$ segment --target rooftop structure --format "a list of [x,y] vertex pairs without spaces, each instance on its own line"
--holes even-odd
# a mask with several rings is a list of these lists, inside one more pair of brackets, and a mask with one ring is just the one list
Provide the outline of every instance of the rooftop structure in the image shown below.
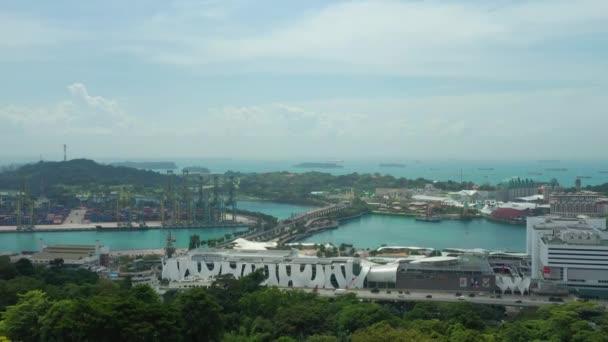
[[397,288],[466,291],[493,291],[495,287],[495,275],[486,258],[482,256],[474,255],[464,255],[457,257],[433,257],[400,264],[398,269],[397,278]]
[[[198,249],[190,251],[186,254],[163,260],[163,266],[162,277],[171,281],[194,281],[211,282],[216,276],[231,274],[237,279],[262,268],[266,278],[265,284],[270,286],[313,288],[364,288],[368,275],[378,272],[385,272],[385,269],[372,270],[374,264],[370,262],[356,258],[328,258],[306,257],[298,255],[297,251],[265,250]],[[384,279],[380,274],[378,277]]]
[[602,209],[599,204],[600,198],[598,194],[590,192],[578,192],[574,193],[555,193],[551,195],[551,200],[550,204],[551,208],[551,214],[566,217],[576,217],[580,215],[592,216],[593,217],[603,215]]
[[404,198],[410,195],[412,192],[411,190],[404,188],[376,188],[375,191],[375,195],[379,197],[383,197],[385,196],[389,198]]
[[544,195],[541,194],[538,194],[534,195],[516,198],[516,200],[517,200],[525,202],[532,202],[543,201],[544,199]]
[[99,244],[95,245],[66,245],[62,244],[54,245],[45,245],[43,241],[41,243],[41,251],[30,256],[30,260],[34,263],[41,264],[48,264],[59,259],[63,260],[63,264],[71,266],[96,265],[103,263],[103,256],[109,254],[109,249]]
[[475,291],[494,290],[495,283],[494,274],[485,256],[467,254],[455,257],[444,256],[427,258],[423,256],[395,259],[386,264],[378,264],[365,259],[347,257],[325,258],[299,255],[297,251],[273,250],[196,249],[175,257],[163,259],[162,277],[169,280],[172,287],[188,287],[211,283],[217,276],[230,274],[238,278],[262,269],[266,279],[264,285],[284,287],[317,288],[418,288],[448,290]]
[[496,195],[497,200],[505,202],[513,201],[517,198],[531,196],[538,194],[538,186],[533,180],[529,179],[512,179],[507,182],[500,184],[498,189]]
[[529,210],[521,210],[510,208],[498,208],[491,213],[491,215],[494,219],[499,220],[513,222],[520,222],[524,223],[528,215],[529,217]]
[[606,231],[606,221],[602,218],[570,218],[538,217],[529,219],[527,228],[528,242],[528,250],[531,256],[531,275],[534,279],[562,284],[575,291],[593,296],[608,297],[608,231]]

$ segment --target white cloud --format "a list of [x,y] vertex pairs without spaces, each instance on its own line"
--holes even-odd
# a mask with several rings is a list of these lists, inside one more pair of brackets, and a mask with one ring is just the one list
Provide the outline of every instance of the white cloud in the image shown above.
[[[0,12],[0,52],[7,54],[13,53],[13,50],[18,49],[46,48],[84,41],[91,38],[87,31],[63,28],[55,23],[45,21],[44,18],[35,18],[7,12]],[[40,56],[28,56],[34,58]]]
[[329,3],[326,7],[308,12],[293,20],[261,30],[253,25],[239,34],[230,34],[201,25],[200,18],[174,14],[164,19],[172,24],[147,22],[139,34],[156,38],[150,43],[136,38],[130,49],[143,57],[157,62],[190,66],[209,71],[218,71],[213,65],[224,65],[223,72],[260,70],[297,73],[310,71],[449,76],[519,78],[540,77],[574,79],[594,77],[598,65],[564,66],[564,62],[550,58],[539,45],[553,43],[562,39],[573,39],[582,34],[608,34],[608,2],[601,0],[586,0],[576,1],[559,0],[555,1],[489,3],[485,2],[439,1],[356,1]]
[[52,105],[34,108],[11,105],[0,109],[0,122],[6,126],[10,126],[25,133],[59,135],[67,134],[83,136],[96,135],[113,135],[128,132],[135,127],[135,118],[127,113],[115,102],[100,96],[90,96],[87,89],[82,83],[74,83],[66,87],[71,94],[71,98]]

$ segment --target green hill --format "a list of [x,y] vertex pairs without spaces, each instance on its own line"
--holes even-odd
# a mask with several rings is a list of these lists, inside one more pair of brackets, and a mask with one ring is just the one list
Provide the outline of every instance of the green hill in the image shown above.
[[94,161],[86,159],[76,159],[63,162],[41,162],[25,165],[15,170],[11,170],[0,173],[0,189],[18,189],[21,181],[21,177],[24,176],[29,179],[32,191],[35,195],[38,191],[40,182],[42,177],[47,187],[59,185],[79,186],[98,185],[103,185],[107,186],[116,185],[131,185],[149,187],[158,186],[164,184],[165,176],[159,173],[151,171],[140,170],[132,168],[98,164]]

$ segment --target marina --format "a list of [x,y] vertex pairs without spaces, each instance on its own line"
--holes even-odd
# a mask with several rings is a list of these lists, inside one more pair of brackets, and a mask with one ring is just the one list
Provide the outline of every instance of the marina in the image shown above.
[[[436,248],[472,248],[497,249],[522,252],[525,248],[525,228],[481,219],[469,220],[445,220],[438,222],[421,222],[412,217],[379,215],[367,215],[342,222],[337,229],[321,231],[304,238],[300,242],[331,243],[338,245],[342,243],[353,244],[358,247],[376,248],[382,245],[412,245]],[[202,240],[215,239],[234,232],[246,230],[246,227],[198,227],[196,228],[132,230],[83,230],[61,231],[7,232],[0,235],[0,252],[13,252],[38,250],[41,238],[47,243],[82,244],[94,244],[96,240],[100,240],[112,250],[133,249],[155,249],[164,247],[169,230],[176,239],[175,247],[182,248],[187,247],[190,235],[199,234]],[[260,201],[241,201],[238,206],[244,210],[261,212],[284,219],[311,209],[311,207]]]
[[368,215],[360,218],[347,221],[336,229],[324,231],[301,240],[302,243],[331,243],[335,245],[346,244],[352,244],[359,248],[376,248],[383,245],[400,246],[413,246],[437,248],[480,248],[490,250],[500,250],[516,252],[524,252],[526,245],[526,231],[525,227],[477,219],[465,221],[457,220],[446,220],[439,222],[431,223],[416,221],[413,217],[380,215]]

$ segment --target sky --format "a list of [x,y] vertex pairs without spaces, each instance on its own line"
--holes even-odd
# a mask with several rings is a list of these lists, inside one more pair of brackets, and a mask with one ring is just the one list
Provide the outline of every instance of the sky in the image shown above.
[[129,159],[206,158],[386,158],[541,159],[606,158],[606,133],[608,117],[608,0],[566,0],[342,1],[226,0],[194,1],[143,0],[65,1],[0,1],[0,159],[25,158],[62,159],[62,146],[67,143],[70,157]]

